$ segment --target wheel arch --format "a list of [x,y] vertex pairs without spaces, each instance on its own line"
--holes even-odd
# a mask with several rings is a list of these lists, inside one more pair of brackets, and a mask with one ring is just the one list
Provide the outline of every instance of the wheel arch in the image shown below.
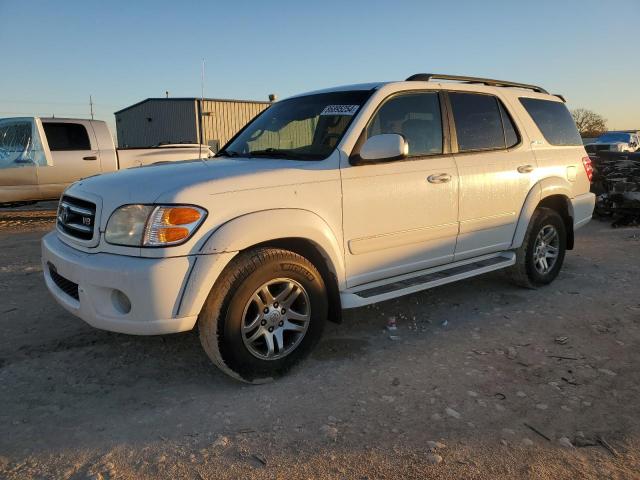
[[210,233],[199,253],[204,254],[230,254],[234,256],[240,252],[259,247],[272,247],[286,249],[299,254],[310,260],[319,270],[327,289],[330,307],[329,318],[340,323],[342,312],[339,293],[345,282],[344,257],[340,242],[325,220],[311,211],[299,209],[278,209],[257,212],[241,216],[227,222]]
[[329,314],[328,319],[335,323],[342,323],[342,309],[337,276],[331,261],[317,244],[307,238],[295,237],[287,237],[269,240],[246,248],[245,250],[249,250],[255,248],[265,247],[278,248],[291,251],[300,255],[306,258],[313,263],[320,273],[327,290],[329,305]]
[[511,248],[519,248],[522,244],[529,224],[534,212],[538,208],[543,207],[552,209],[558,212],[561,216],[565,224],[567,236],[567,249],[572,250],[574,245],[573,210],[571,199],[572,193],[570,184],[566,179],[559,177],[551,177],[542,180],[534,185],[529,192],[522,207],[512,242]]

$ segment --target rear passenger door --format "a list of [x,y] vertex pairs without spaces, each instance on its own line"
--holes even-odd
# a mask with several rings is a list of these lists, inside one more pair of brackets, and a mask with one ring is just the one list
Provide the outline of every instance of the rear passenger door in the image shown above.
[[535,182],[533,173],[536,167],[535,159],[528,145],[522,141],[522,136],[513,119],[500,99],[493,95],[487,94],[453,91],[448,93],[451,114],[453,149],[460,179],[460,229],[454,257],[455,261],[503,250],[511,245],[518,218],[528,192]]
[[52,164],[38,169],[38,180],[43,198],[57,198],[67,185],[77,180],[101,173],[99,150],[93,130],[89,121],[83,121],[43,120],[43,127],[52,157]]

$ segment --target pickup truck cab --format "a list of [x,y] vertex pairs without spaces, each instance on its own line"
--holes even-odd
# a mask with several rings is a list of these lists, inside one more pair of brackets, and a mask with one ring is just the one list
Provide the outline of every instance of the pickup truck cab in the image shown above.
[[107,172],[164,161],[175,161],[214,156],[209,147],[189,144],[167,145],[152,148],[116,149],[106,122],[94,120],[55,118],[25,117],[0,119],[0,204],[7,204],[57,199],[66,187],[77,180]]
[[59,304],[95,327],[130,334],[153,335],[199,329],[202,344],[213,363],[238,380],[258,382],[277,377],[305,356],[318,340],[325,320],[339,321],[341,310],[375,303],[499,269],[506,269],[516,283],[533,289],[550,283],[559,273],[566,251],[574,247],[574,231],[591,220],[595,197],[590,191],[591,163],[563,100],[536,86],[480,78],[418,73],[405,81],[345,86],[304,94],[276,102],[241,130],[213,159],[138,168],[82,180],[67,188],[61,199],[56,231],[42,238],[42,261],[46,285]]

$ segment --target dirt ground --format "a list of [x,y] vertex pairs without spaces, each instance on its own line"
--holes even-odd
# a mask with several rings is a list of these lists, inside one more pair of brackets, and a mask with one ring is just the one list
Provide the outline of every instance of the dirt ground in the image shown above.
[[[552,286],[533,291],[512,287],[500,272],[361,309],[346,312],[343,325],[328,324],[322,341],[310,358],[285,378],[267,385],[247,386],[229,379],[209,363],[194,332],[161,337],[135,337],[95,330],[62,310],[47,293],[41,276],[39,240],[53,225],[53,212],[45,206],[0,212],[0,478],[129,479],[341,478],[350,479],[407,478],[534,478],[557,479],[592,478],[640,478],[640,228],[614,229],[595,220],[577,234],[576,249],[568,254],[562,274]],[[397,317],[399,337],[393,340],[385,329],[389,317]]]

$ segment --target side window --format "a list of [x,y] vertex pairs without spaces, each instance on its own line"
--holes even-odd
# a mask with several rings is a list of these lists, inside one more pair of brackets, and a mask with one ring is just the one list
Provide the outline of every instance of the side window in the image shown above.
[[68,123],[54,123],[44,122],[43,126],[48,143],[51,151],[63,151],[86,150],[91,150],[90,140],[86,129],[82,124]]
[[469,93],[449,92],[454,119],[459,150],[463,152],[468,151],[500,149],[505,149],[505,130],[503,130],[501,113],[497,98],[491,95]]
[[504,130],[505,142],[506,148],[510,148],[518,144],[520,140],[518,133],[509,114],[505,109],[501,102],[498,100],[499,107],[503,125]]
[[439,97],[437,92],[424,92],[399,95],[390,99],[384,103],[371,120],[366,132],[367,138],[380,134],[393,133],[403,135],[408,143],[410,157],[439,154],[443,153],[443,139]]

